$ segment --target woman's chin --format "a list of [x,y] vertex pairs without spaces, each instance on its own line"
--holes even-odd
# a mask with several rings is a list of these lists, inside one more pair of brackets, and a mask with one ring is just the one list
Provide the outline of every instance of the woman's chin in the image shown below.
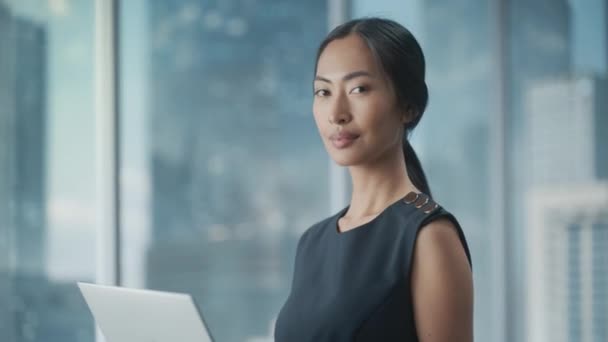
[[351,155],[348,155],[340,153],[335,153],[337,154],[332,154],[330,155],[332,160],[337,164],[344,167],[350,166],[354,165],[358,163],[358,159]]

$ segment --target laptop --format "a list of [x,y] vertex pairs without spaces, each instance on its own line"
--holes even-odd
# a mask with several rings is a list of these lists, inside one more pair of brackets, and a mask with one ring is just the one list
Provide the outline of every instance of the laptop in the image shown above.
[[213,338],[208,330],[202,315],[191,295],[180,293],[135,289],[113,286],[100,285],[82,282],[77,282],[78,286],[107,342],[213,342]]

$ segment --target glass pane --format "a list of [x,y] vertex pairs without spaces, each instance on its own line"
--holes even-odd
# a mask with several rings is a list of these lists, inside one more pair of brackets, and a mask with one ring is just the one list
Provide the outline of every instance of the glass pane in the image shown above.
[[3,342],[32,341],[48,342],[89,341],[94,340],[94,324],[75,283],[78,280],[93,281],[95,269],[94,175],[93,46],[93,6],[90,2],[0,1],[0,289],[0,329]]
[[317,45],[326,33],[326,2],[321,0],[260,2],[255,0],[233,1],[122,1],[121,14],[121,126],[122,265],[124,285],[192,293],[207,319],[212,333],[218,341],[271,341],[274,321],[289,291],[297,239],[305,229],[329,214],[328,158],[317,132],[311,112],[313,65]]
[[495,197],[490,186],[491,152],[496,148],[490,132],[500,109],[497,104],[495,90],[496,77],[494,73],[498,67],[492,45],[493,20],[489,17],[491,1],[397,1],[387,0],[372,2],[360,0],[352,0],[352,8],[354,17],[378,15],[398,21],[412,32],[422,47],[426,60],[426,80],[429,90],[429,106],[412,136],[412,144],[422,163],[434,197],[441,205],[456,216],[463,228],[471,251],[475,289],[474,327],[475,341],[494,341],[493,331],[497,329],[495,301],[497,284],[493,283],[497,273],[503,271],[495,267],[496,259],[492,241],[495,231],[491,227],[491,212],[490,199]]
[[608,309],[608,298],[604,281],[608,268],[605,251],[608,247],[604,229],[608,223],[608,154],[606,150],[608,143],[608,47],[608,9],[606,0],[573,1],[513,0],[509,14],[509,121],[509,181],[512,191],[509,195],[510,220],[507,230],[512,233],[514,251],[510,270],[511,290],[510,301],[514,308],[512,335],[508,340],[527,341],[607,341],[608,337],[605,327]]

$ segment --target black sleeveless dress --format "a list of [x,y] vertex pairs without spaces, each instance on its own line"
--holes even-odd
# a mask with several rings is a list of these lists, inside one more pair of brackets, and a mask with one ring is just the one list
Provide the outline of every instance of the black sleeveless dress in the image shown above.
[[471,258],[464,234],[456,218],[424,194],[411,192],[403,198],[392,204],[372,220],[354,229],[339,233],[337,222],[348,211],[348,206],[336,214],[310,227],[301,237],[298,244],[291,291],[279,314],[275,327],[275,342],[312,341],[316,342],[355,341],[411,342],[418,341],[414,320],[410,288],[410,268],[415,239],[420,228],[431,221],[444,217],[449,219],[456,226],[470,265]]

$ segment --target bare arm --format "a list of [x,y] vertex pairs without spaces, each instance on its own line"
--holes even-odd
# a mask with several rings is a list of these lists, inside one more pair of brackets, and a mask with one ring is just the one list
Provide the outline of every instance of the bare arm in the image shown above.
[[411,284],[416,328],[420,342],[473,342],[473,287],[472,272],[456,229],[450,220],[440,219],[430,223],[421,229],[416,240],[413,256],[411,278]]

